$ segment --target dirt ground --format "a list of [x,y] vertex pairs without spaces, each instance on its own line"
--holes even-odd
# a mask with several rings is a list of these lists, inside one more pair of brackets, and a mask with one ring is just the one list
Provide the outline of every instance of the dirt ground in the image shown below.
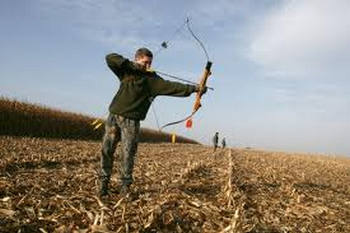
[[238,149],[220,149],[213,153],[213,149],[207,146],[183,144],[140,144],[134,171],[135,180],[130,198],[122,198],[118,193],[119,182],[116,162],[112,181],[111,196],[101,201],[98,197],[98,181],[100,150],[101,144],[97,142],[6,137],[2,136],[0,140],[0,232],[157,232],[350,232],[350,159],[315,155],[306,155]]

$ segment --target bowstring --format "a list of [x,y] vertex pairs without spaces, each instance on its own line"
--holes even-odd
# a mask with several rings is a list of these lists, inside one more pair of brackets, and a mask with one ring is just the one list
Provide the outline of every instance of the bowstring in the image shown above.
[[187,20],[185,20],[185,22],[178,27],[170,37],[169,40],[166,40],[162,42],[160,47],[159,48],[154,54],[155,56],[157,55],[163,50],[167,48],[168,48],[170,41],[174,40],[175,38],[178,34],[184,27],[187,23]]
[[[154,54],[154,56],[157,56],[160,52],[169,47],[170,42],[175,39],[179,32],[181,32],[187,23],[188,20],[186,19],[174,32],[170,37],[169,39],[162,42],[160,47],[159,48]],[[159,74],[182,81],[195,84],[196,83],[183,79],[182,79],[176,76],[167,74],[167,73],[157,71]],[[158,117],[156,113],[154,102],[151,105],[152,110],[154,117],[155,117],[157,126],[159,131],[163,130],[162,129],[160,126]]]
[[155,107],[154,103],[155,104],[154,100],[153,99],[151,106],[154,117],[156,121],[157,126],[159,131],[161,131],[161,129],[159,123],[158,117],[156,113],[154,105]]

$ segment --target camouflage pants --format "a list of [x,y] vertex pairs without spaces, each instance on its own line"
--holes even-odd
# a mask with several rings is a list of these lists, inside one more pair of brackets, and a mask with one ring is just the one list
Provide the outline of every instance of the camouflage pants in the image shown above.
[[120,168],[119,173],[121,181],[123,185],[129,185],[133,182],[132,171],[133,173],[134,160],[136,155],[140,125],[140,123],[138,120],[134,120],[110,113],[107,120],[105,124],[105,133],[103,139],[102,151],[101,164],[101,176],[102,180],[109,182],[112,172],[114,158],[114,154],[117,145],[120,140],[121,142],[121,147],[120,154],[118,155],[120,162]]

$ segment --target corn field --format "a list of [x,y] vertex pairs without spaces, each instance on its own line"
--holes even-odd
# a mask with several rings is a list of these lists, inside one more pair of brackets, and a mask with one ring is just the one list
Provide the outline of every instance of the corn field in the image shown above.
[[[98,179],[100,152],[101,147],[100,142],[59,139],[44,139],[21,137],[0,136],[0,232],[169,232],[335,232],[350,232],[350,159],[313,155],[291,154],[243,149],[219,149],[214,153],[211,147],[193,144],[147,143],[140,144],[134,171],[135,182],[131,187],[131,197],[126,199],[118,194],[119,181],[118,174],[114,173],[111,184],[112,195],[102,201],[98,196]],[[117,171],[117,163],[113,171]]]
[[[91,117],[80,114],[65,112],[33,104],[16,101],[3,98],[0,98],[0,135],[22,136],[51,138],[58,138],[86,140],[101,140],[104,132],[104,124],[96,130],[91,124],[95,119]],[[149,129],[141,128],[140,142],[171,142],[171,135],[169,134]],[[179,136],[177,136],[175,141],[186,143],[197,143],[196,141]]]

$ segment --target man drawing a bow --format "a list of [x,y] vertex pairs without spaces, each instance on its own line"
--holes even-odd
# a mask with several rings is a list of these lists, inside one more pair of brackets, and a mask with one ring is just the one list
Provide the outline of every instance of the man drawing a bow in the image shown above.
[[[101,170],[101,178],[100,195],[104,196],[108,194],[108,187],[112,173],[114,154],[118,142],[121,142],[121,152],[118,156],[120,160],[120,170],[119,172],[121,184],[120,193],[123,195],[128,195],[130,186],[133,182],[133,173],[134,161],[137,150],[140,122],[145,119],[148,111],[153,99],[160,95],[183,97],[190,96],[192,93],[201,91],[198,85],[191,85],[168,81],[163,79],[154,72],[148,71],[151,66],[153,58],[152,52],[146,48],[139,48],[135,54],[134,61],[129,60],[120,55],[113,53],[106,56],[107,65],[120,80],[120,86],[109,107],[109,115],[105,124],[105,132],[102,145]],[[206,87],[202,89],[202,94],[206,93],[207,89]]]

